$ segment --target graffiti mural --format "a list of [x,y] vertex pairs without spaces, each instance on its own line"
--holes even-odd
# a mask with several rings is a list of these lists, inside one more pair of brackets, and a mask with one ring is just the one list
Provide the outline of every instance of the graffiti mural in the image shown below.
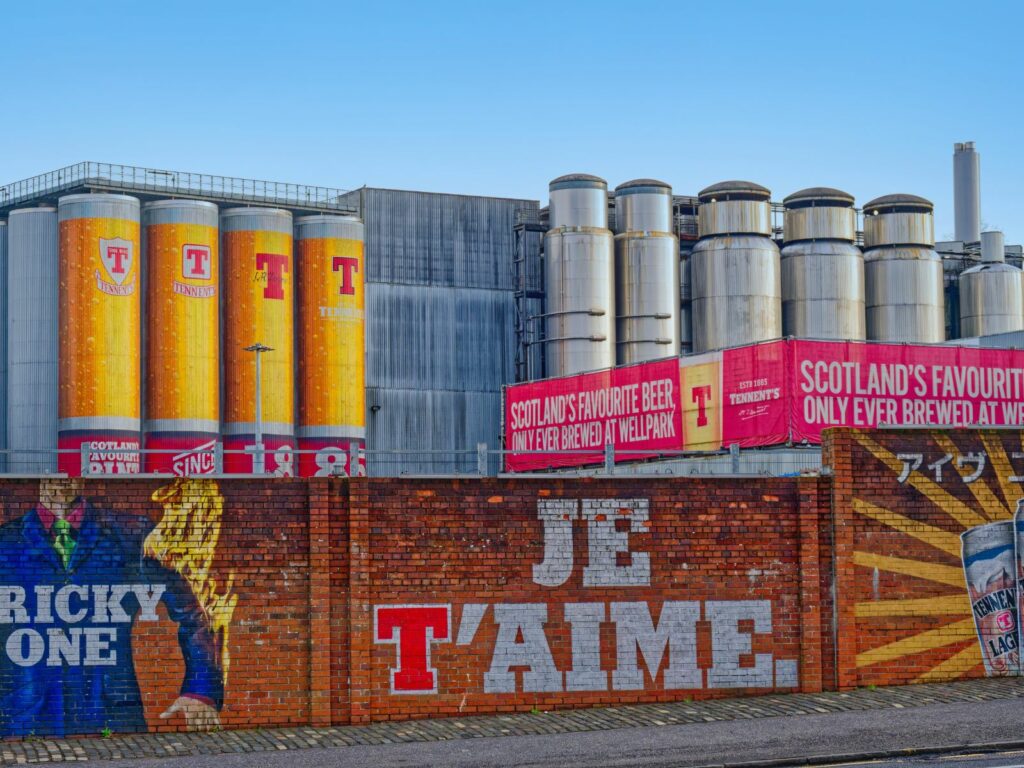
[[[794,639],[795,565],[784,561],[781,538],[759,552],[755,543],[764,532],[747,524],[744,515],[756,515],[759,524],[780,501],[776,496],[758,496],[732,510],[715,510],[692,498],[693,511],[688,514],[664,498],[536,498],[529,507],[493,499],[502,512],[495,529],[460,533],[461,561],[474,572],[473,578],[423,590],[403,588],[400,600],[377,600],[373,607],[373,639],[382,687],[392,697],[418,696],[442,704],[455,697],[463,707],[539,701],[571,705],[627,695],[639,700],[716,691],[793,689],[799,687],[798,645]],[[710,552],[744,552],[743,567],[714,559],[708,567]],[[405,543],[415,553],[417,544],[430,552],[438,545],[425,540]],[[421,582],[445,575],[425,570]]]
[[1017,541],[1016,528],[1024,529],[1021,499],[1024,495],[1024,446],[1019,432],[924,431],[854,434],[857,447],[853,459],[854,563],[857,567],[855,609],[859,640],[856,664],[861,683],[895,680],[922,682],[985,675],[994,676],[1015,675],[1020,673],[1018,591],[1024,554]]
[[152,494],[159,517],[114,510],[101,500],[90,498],[81,480],[46,479],[38,483],[38,497],[27,510],[0,528],[0,736],[18,736],[140,731],[148,729],[136,670],[135,653],[146,650],[132,640],[137,626],[167,620],[177,625],[177,644],[184,668],[176,697],[159,717],[182,721],[188,729],[208,729],[219,725],[227,666],[227,636],[236,602],[231,583],[217,584],[209,570],[218,545],[223,501],[215,481],[178,480]]

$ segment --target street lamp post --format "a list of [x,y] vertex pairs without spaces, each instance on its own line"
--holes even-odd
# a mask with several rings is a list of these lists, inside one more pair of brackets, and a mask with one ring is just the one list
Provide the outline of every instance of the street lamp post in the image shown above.
[[255,454],[253,470],[255,474],[265,474],[265,455],[262,430],[262,394],[261,353],[274,351],[273,348],[258,342],[244,348],[244,351],[255,352],[255,382],[254,427]]

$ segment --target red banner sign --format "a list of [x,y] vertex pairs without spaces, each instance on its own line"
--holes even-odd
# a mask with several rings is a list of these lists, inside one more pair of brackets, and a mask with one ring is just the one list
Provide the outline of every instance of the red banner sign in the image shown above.
[[728,446],[757,447],[794,443],[820,444],[822,430],[831,426],[1024,425],[1024,351],[964,347],[782,340],[705,354],[508,387],[505,399],[506,450],[524,452],[509,454],[505,466],[511,471],[601,463],[605,444],[614,444],[617,460],[644,458],[663,452],[718,450]]
[[[506,466],[511,472],[547,467],[572,466],[601,462],[605,444],[613,443],[620,458],[640,458],[656,450],[680,449],[682,432],[679,393],[679,362],[674,359],[537,382],[507,388],[505,399],[506,449],[525,453],[507,455]],[[625,456],[617,451],[635,449],[644,452]]]

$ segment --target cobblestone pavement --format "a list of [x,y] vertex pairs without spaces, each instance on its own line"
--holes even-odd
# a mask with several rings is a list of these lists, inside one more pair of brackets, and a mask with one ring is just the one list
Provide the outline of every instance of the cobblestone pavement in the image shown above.
[[493,737],[553,734],[728,721],[798,715],[815,715],[854,711],[913,708],[934,705],[1024,698],[1024,678],[998,678],[961,682],[859,690],[839,693],[775,695],[696,702],[682,702],[505,715],[455,718],[319,728],[308,727],[181,734],[149,734],[69,739],[40,739],[0,742],[0,765],[187,756],[365,745],[379,745]]

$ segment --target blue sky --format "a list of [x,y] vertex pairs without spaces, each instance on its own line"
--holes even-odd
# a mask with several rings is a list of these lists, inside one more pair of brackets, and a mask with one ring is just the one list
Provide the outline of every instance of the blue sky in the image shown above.
[[0,183],[12,181],[85,159],[349,188],[368,185],[544,199],[549,178],[571,171],[598,173],[613,185],[642,175],[663,178],[684,194],[729,177],[748,179],[770,186],[776,199],[805,186],[830,185],[849,190],[861,203],[877,195],[908,191],[936,201],[938,238],[953,232],[951,153],[954,141],[975,140],[982,155],[982,220],[1006,231],[1008,242],[1024,242],[1024,69],[1020,44],[1024,4],[1007,2],[622,2],[406,2],[250,3],[9,3],[0,13],[0,66],[5,75],[0,101]]

